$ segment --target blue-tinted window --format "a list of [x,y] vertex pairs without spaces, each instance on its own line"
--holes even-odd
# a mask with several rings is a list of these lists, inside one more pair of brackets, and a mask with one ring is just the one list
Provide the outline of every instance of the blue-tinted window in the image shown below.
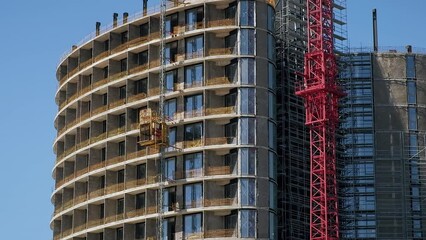
[[202,86],[203,82],[203,64],[196,64],[198,65],[194,65],[186,67],[185,68],[185,87],[193,87]]
[[255,5],[254,7],[255,2],[253,1],[240,1],[240,25],[243,26],[254,26],[255,22],[255,13],[254,15]]
[[201,7],[192,9],[186,11],[186,26],[187,30],[193,30],[199,28],[201,28],[203,25],[203,20],[204,14],[203,9],[204,8]]
[[190,208],[201,207],[202,203],[203,196],[203,192],[202,183],[196,183],[194,184],[189,184],[184,186],[184,207],[186,208]]
[[167,146],[166,151],[173,151],[175,150],[176,140],[176,127],[171,127],[173,128],[169,128],[168,141],[168,148]]
[[176,163],[175,159],[176,158],[172,157],[164,160],[163,164],[164,172],[164,178],[167,180],[173,180],[175,179]]
[[240,54],[243,55],[254,55],[255,44],[254,31],[253,29],[241,29],[240,32]]
[[167,100],[164,105],[164,114],[167,120],[173,120],[175,116],[177,104],[176,103],[176,99],[169,99],[171,100]]
[[195,124],[191,124],[185,125],[184,138],[185,141],[190,141],[201,140],[203,133],[203,127],[202,123],[193,123]]
[[275,153],[271,151],[269,151],[268,155],[269,165],[268,163],[269,171],[269,177],[276,180],[277,176],[277,157]]
[[168,64],[172,63],[176,61],[177,49],[177,41],[173,42],[165,44],[164,53],[164,64]]
[[269,238],[270,240],[274,240],[278,238],[277,228],[278,224],[278,222],[276,214],[269,212]]
[[191,236],[192,234],[199,233],[202,231],[202,217],[201,213],[199,213],[197,214],[185,215],[184,218],[184,236],[187,237]]
[[177,74],[176,70],[171,71],[167,72],[165,74],[164,80],[165,78],[165,92],[173,92],[174,90],[174,85],[177,81]]
[[272,92],[268,92],[268,112],[269,118],[274,119],[275,121],[276,117],[276,96]]
[[202,153],[196,153],[192,154],[188,154],[184,156],[185,165],[184,166],[185,172],[185,176],[186,178],[193,177],[201,176],[202,170],[203,161],[203,157]]
[[407,98],[408,104],[416,104],[417,91],[416,88],[416,82],[412,81],[408,81],[407,84]]
[[204,40],[203,35],[198,35],[200,36],[191,37],[186,39],[186,58],[189,59],[195,58],[203,56],[203,52]]
[[267,56],[269,60],[274,61],[275,61],[275,39],[273,35],[269,33],[268,32],[267,39],[268,40],[267,47]]
[[178,14],[171,14],[173,15],[166,16],[165,19],[165,33],[164,33],[166,37],[171,35],[173,33],[174,29],[174,27],[178,25]]
[[275,11],[273,7],[269,5],[267,7],[268,11],[267,16],[267,29],[273,33],[275,32],[274,23],[275,25]]
[[276,75],[275,66],[271,63],[269,61],[268,66],[268,87],[271,89],[275,90],[276,88]]
[[241,204],[244,206],[255,206],[256,202],[255,181],[255,179],[243,178],[241,180],[240,178],[241,194]]
[[268,144],[270,148],[275,149],[276,149],[277,141],[277,132],[275,123],[268,121]]
[[185,97],[185,117],[194,117],[201,116],[203,112],[203,95],[201,94],[197,94],[199,95],[194,95]]
[[256,149],[252,148],[242,148],[240,149],[241,167],[241,174],[244,175],[254,175],[255,173],[256,153]]
[[252,58],[241,58],[240,61],[240,78],[241,84],[248,85],[253,85],[255,82],[256,75],[254,74],[256,73],[255,68],[255,60]]
[[175,230],[175,219],[173,218],[167,218],[163,220],[163,223],[162,240],[174,240]]
[[256,211],[254,210],[241,210],[240,213],[241,225],[240,223],[241,237],[244,238],[254,238],[256,234]]
[[275,183],[271,182],[269,182],[269,207],[272,209],[276,209],[277,207],[277,185]]
[[175,187],[168,187],[170,188],[165,188],[163,191],[163,205],[162,203],[163,208],[162,208],[164,212],[171,211],[175,209],[176,197],[176,191]]
[[406,57],[406,77],[409,78],[414,78],[416,77],[415,70],[415,61],[414,56],[410,55]]
[[240,88],[240,110],[241,114],[255,114],[255,104],[256,100],[255,93],[255,89],[253,88]]
[[255,123],[255,118],[240,118],[240,136],[239,143],[243,145],[251,144],[255,144],[255,132],[256,128]]
[[409,121],[408,125],[408,129],[411,130],[416,130],[417,128],[417,113],[416,108],[412,107],[409,107],[408,110],[408,121]]

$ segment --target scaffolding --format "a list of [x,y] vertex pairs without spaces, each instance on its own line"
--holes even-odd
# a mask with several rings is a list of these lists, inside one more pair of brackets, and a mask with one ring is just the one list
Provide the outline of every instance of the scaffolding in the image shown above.
[[305,0],[283,0],[278,2],[276,9],[277,69],[277,87],[278,147],[279,162],[278,169],[278,182],[279,180],[278,199],[279,218],[278,225],[279,239],[309,239],[309,150],[309,136],[304,122],[305,118],[303,100],[294,95],[295,83],[303,79],[296,73],[303,72],[306,36],[305,31],[305,13],[306,5]]
[[[302,76],[298,74],[304,72],[304,55],[306,51],[306,0],[282,0],[277,2],[275,27],[276,31],[277,75],[277,84],[278,150],[279,157],[278,174],[279,187],[278,192],[278,200],[279,220],[278,225],[279,239],[309,239],[309,234],[309,144],[308,130],[304,124],[305,118],[303,100],[295,95],[295,83],[302,81]],[[335,52],[339,55],[348,51],[347,43],[346,10],[346,0],[335,0],[334,5],[334,40]]]

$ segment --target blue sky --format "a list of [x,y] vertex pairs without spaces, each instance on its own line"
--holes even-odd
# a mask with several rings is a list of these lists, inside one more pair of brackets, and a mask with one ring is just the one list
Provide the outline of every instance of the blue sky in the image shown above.
[[[96,21],[100,21],[104,25],[111,23],[113,11],[121,14],[125,12],[134,13],[141,10],[142,0],[123,0],[74,0],[70,1],[60,0],[14,0],[2,2],[0,20],[2,27],[0,35],[0,79],[1,83],[0,104],[1,113],[0,120],[0,158],[2,170],[0,174],[0,227],[2,239],[18,240],[37,239],[52,239],[52,234],[49,225],[52,209],[50,197],[54,184],[51,173],[55,157],[52,150],[52,145],[55,135],[53,121],[57,109],[54,100],[57,83],[55,76],[55,70],[62,54],[94,30]],[[379,15],[380,44],[384,46],[403,46],[409,44],[419,47],[426,47],[426,32],[422,27],[425,17],[426,1],[420,0],[348,0],[348,15],[350,43],[352,47],[372,45],[371,28],[371,10],[377,7]]]

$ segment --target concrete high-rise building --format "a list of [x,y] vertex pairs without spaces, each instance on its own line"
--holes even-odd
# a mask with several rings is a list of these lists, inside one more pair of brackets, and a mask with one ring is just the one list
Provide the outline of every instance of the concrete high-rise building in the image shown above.
[[340,184],[341,209],[340,215],[342,239],[426,239],[426,217],[424,213],[426,206],[426,110],[426,55],[413,53],[411,47],[407,47],[408,51],[401,51],[391,50],[387,52],[375,53],[364,51],[346,56],[342,60],[348,64],[348,68],[340,75],[346,80],[344,84],[348,95],[342,106],[343,153],[340,162],[341,171]]
[[[103,30],[98,23],[96,32],[66,54],[57,68],[58,88],[55,99],[59,107],[55,122],[58,133],[54,145],[57,157],[52,174],[56,183],[52,198],[54,212],[51,222],[54,239],[92,240],[169,239],[240,239],[276,239],[277,229],[276,193],[277,185],[275,169],[277,156],[276,149],[274,1],[236,1],[220,0],[216,1],[187,1],[183,4],[169,2],[164,17],[164,38],[160,37],[160,11],[150,11],[130,17],[126,12],[120,20],[115,13],[112,27]],[[158,146],[143,147],[139,145],[140,137],[139,112],[145,109],[165,112],[168,133],[168,143],[161,155]],[[164,93],[164,109],[160,109],[160,91]],[[164,62],[160,62],[160,46],[164,46]],[[163,91],[158,83],[162,75],[164,82]]]

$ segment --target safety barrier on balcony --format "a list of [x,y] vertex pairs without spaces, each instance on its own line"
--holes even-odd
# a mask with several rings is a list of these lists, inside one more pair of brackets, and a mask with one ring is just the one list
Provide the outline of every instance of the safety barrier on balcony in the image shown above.
[[62,211],[63,209],[63,205],[61,204],[57,204],[59,205],[55,205],[54,214],[55,215],[56,215]]
[[123,133],[125,132],[125,126],[124,126],[117,128],[107,132],[108,137],[112,137]]
[[149,214],[154,214],[158,212],[158,207],[156,206],[151,206],[146,208],[146,212],[147,216]]
[[145,185],[147,182],[146,178],[142,178],[140,179],[136,179],[130,180],[125,182],[126,189],[135,188],[135,187]]
[[129,70],[129,74],[135,74],[133,73],[141,72],[147,70],[149,66],[147,62],[146,64],[140,65]]
[[89,220],[87,224],[88,229],[89,228],[97,226],[104,224],[104,218],[100,218],[100,219]]
[[144,37],[139,37],[135,39],[128,41],[127,44],[129,48],[142,44],[148,41],[149,39],[149,37],[147,36],[142,36]]
[[228,55],[233,54],[234,48],[230,47],[226,48],[215,48],[209,49],[208,54],[210,55],[208,56],[224,55]]
[[191,59],[200,58],[204,56],[204,49],[198,49],[197,51],[191,52],[188,53],[188,51],[185,55],[185,59]]
[[220,175],[227,175],[232,173],[231,171],[231,167],[229,166],[210,166],[212,167],[207,167],[205,170],[205,175],[209,176]]
[[187,178],[191,178],[200,177],[202,176],[203,170],[202,168],[198,168],[198,169],[185,170],[184,172],[184,176]]
[[91,58],[87,60],[81,63],[80,62],[79,69],[83,69],[88,66],[92,64],[93,62],[93,58]]
[[236,25],[236,23],[235,18],[225,18],[227,19],[222,19],[212,20],[208,22],[208,27],[214,27],[231,26]]
[[147,97],[147,94],[145,93],[139,93],[139,94],[128,97],[127,103],[128,101],[128,103],[136,101],[143,99]]
[[116,183],[118,184],[114,184],[106,187],[105,189],[105,193],[108,194],[114,193],[116,192],[123,191],[125,188],[125,184],[123,183]]
[[158,87],[154,88],[150,88],[148,91],[148,96],[152,96],[159,95],[160,93],[160,88]]
[[64,237],[68,236],[72,234],[72,230],[74,229],[70,228],[69,229],[63,230],[62,233],[62,237]]
[[208,230],[204,232],[204,238],[219,238],[230,237],[234,237],[235,235],[235,229],[216,229],[214,230]]
[[203,232],[198,232],[196,233],[186,234],[185,239],[202,239],[204,234]]
[[204,199],[204,205],[205,207],[218,206],[229,206],[233,205],[235,199],[233,198],[222,198],[220,199]]
[[150,41],[153,40],[160,38],[160,33],[158,32],[152,32],[154,33],[150,33],[149,38]]
[[104,51],[106,52],[103,52],[98,55],[94,57],[94,62],[96,62],[104,58],[105,58],[110,55],[110,52],[108,51]]
[[158,175],[156,176],[151,176],[147,177],[146,184],[153,184],[158,182],[159,181],[159,177]]
[[71,96],[68,98],[67,102],[71,102],[74,101],[78,96],[79,98],[79,95],[77,91],[76,93],[75,93]]
[[108,81],[111,82],[112,82],[121,78],[123,78],[123,77],[128,75],[128,72],[126,71],[121,71],[123,72],[116,73],[110,76],[109,75]]
[[207,79],[206,84],[207,86],[214,85],[231,84],[231,82],[229,78],[224,76],[222,77],[218,77]]
[[232,139],[231,138],[223,137],[217,137],[213,138],[206,138],[205,141],[205,145],[223,145],[228,144],[228,139]]
[[85,94],[90,91],[92,86],[90,85],[84,87],[80,90],[79,95],[80,96],[81,96]]
[[110,216],[105,217],[105,223],[109,223],[121,220],[125,219],[124,218],[124,213],[119,213],[121,214],[118,214]]
[[75,176],[76,178],[85,174],[88,173],[89,170],[88,167],[86,167],[82,169],[76,171]]
[[139,129],[139,123],[130,123],[129,126],[128,130],[130,131]]
[[71,199],[69,200],[63,204],[63,206],[62,210],[65,210],[73,206],[73,200],[75,199]]
[[203,143],[202,139],[198,139],[194,140],[184,141],[184,147],[186,148],[199,147],[203,145]]
[[68,76],[72,76],[79,71],[79,69],[77,65],[74,69],[68,72]]
[[89,198],[92,199],[98,197],[103,196],[105,192],[105,188],[102,188],[89,192]]
[[89,145],[90,143],[90,139],[85,139],[87,140],[84,140],[76,145],[76,149],[80,149],[84,147]]
[[128,48],[128,44],[127,42],[122,44],[121,44],[116,47],[115,48],[111,50],[111,55],[122,51]]
[[188,203],[185,203],[185,206],[184,206],[186,209],[191,208],[195,208],[204,206],[203,205],[203,201],[204,200],[200,199],[197,201],[192,201]]
[[88,198],[87,194],[85,193],[83,194],[82,194],[78,196],[77,195],[74,199],[74,205],[76,205],[86,201]]
[[125,213],[125,217],[128,218],[132,218],[134,217],[146,215],[144,214],[146,213],[145,208],[140,208],[142,209],[136,209],[128,211]]
[[229,114],[236,113],[235,106],[227,106],[229,107],[225,107],[207,108],[205,110],[205,115],[212,115]]
[[150,61],[149,66],[150,68],[154,68],[160,66],[160,60],[158,59],[156,60],[154,60]]
[[99,80],[93,83],[92,87],[93,89],[106,84],[107,82],[108,84],[109,79],[107,76],[106,78]]
[[103,132],[105,133],[102,133],[95,137],[91,138],[91,141],[89,142],[93,143],[106,139],[107,135],[107,132]]
[[73,231],[74,233],[79,232],[86,229],[87,225],[86,227],[86,223],[84,223],[80,225],[73,228],[75,229]]
[[82,122],[89,118],[91,116],[91,112],[89,110],[88,112],[82,113],[82,114],[80,118],[80,122]]

